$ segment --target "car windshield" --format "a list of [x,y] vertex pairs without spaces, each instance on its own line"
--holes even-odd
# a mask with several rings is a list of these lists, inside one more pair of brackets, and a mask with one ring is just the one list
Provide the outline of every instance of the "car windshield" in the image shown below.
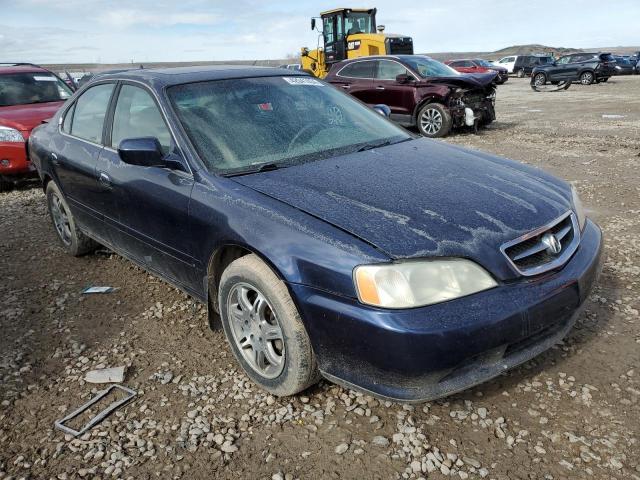
[[553,63],[554,59],[553,57],[537,57],[538,59],[538,63],[543,65]]
[[424,78],[431,77],[448,77],[461,75],[460,73],[447,65],[427,57],[419,56],[403,57],[403,61],[412,67],[418,74]]
[[45,72],[31,72],[27,73],[13,73],[0,75],[0,106],[8,106],[62,101],[67,99],[72,93],[69,87],[61,80],[53,74]]
[[307,76],[286,76],[220,80],[178,85],[168,89],[168,95],[187,134],[209,170],[224,174],[240,173],[257,170],[262,165],[274,167],[291,165],[357,151],[365,148],[407,140],[413,137],[372,110],[324,82]]

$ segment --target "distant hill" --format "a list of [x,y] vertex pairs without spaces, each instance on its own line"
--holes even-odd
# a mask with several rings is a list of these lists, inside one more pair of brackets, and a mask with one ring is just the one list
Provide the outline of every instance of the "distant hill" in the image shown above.
[[583,49],[560,47],[554,47],[537,44],[529,44],[527,45],[515,45],[491,52],[442,52],[426,53],[431,57],[441,61],[456,58],[483,58],[491,60],[497,60],[503,57],[513,55],[548,54],[553,54],[556,58],[568,54],[586,51],[595,51],[610,52],[620,54],[631,54],[640,50],[640,47],[635,46],[623,47],[602,47]]

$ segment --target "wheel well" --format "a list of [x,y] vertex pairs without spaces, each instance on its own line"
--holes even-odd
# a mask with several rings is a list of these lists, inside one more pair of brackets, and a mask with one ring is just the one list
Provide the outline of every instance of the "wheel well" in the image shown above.
[[442,99],[445,101],[443,102],[437,100],[441,100],[434,97],[427,97],[420,102],[416,105],[413,115],[413,119],[416,126],[417,124],[418,118],[418,114],[422,108],[426,105],[430,103],[439,103],[445,106],[446,108],[446,103],[447,99]]
[[218,314],[218,302],[216,301],[218,293],[218,289],[222,274],[228,265],[237,259],[252,253],[249,249],[236,245],[226,245],[218,248],[210,258],[207,271],[207,279],[208,301],[210,308],[213,308],[214,312]]
[[42,181],[43,189],[46,193],[46,189],[48,184],[52,179],[52,177],[50,175],[45,173],[43,176]]

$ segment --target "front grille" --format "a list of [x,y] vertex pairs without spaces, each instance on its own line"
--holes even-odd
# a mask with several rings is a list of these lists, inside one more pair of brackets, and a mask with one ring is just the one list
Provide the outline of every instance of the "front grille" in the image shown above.
[[568,212],[549,224],[502,245],[501,250],[515,270],[522,275],[530,276],[539,274],[561,266],[574,254],[579,242],[579,230],[575,216],[572,212]]
[[480,106],[484,101],[486,97],[485,93],[479,92],[473,93],[466,93],[462,99],[465,104],[469,106]]

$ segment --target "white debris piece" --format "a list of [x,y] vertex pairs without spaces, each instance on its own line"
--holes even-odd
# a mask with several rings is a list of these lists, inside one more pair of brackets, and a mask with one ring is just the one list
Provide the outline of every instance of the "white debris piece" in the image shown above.
[[125,366],[120,367],[108,368],[96,370],[92,370],[86,373],[85,377],[85,381],[89,383],[120,383],[124,381]]

